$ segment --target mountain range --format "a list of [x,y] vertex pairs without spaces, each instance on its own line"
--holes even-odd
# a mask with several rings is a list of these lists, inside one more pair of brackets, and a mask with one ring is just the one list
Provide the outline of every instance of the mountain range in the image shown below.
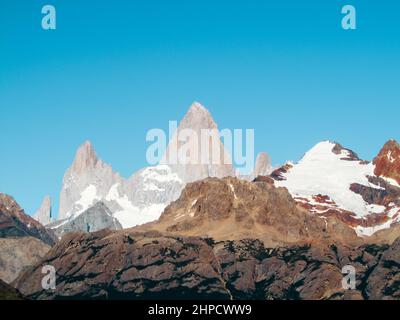
[[[268,153],[262,152],[257,157],[254,172],[248,176],[238,176],[232,164],[215,164],[211,162],[203,164],[169,164],[170,153],[182,148],[182,142],[177,143],[177,135],[184,130],[192,128],[199,136],[202,129],[219,129],[209,111],[196,101],[190,108],[180,123],[176,133],[168,146],[160,165],[144,168],[135,173],[127,179],[122,177],[98,157],[90,141],[85,142],[78,150],[73,162],[64,175],[60,197],[58,220],[49,224],[51,210],[49,197],[45,198],[41,207],[34,216],[41,222],[55,231],[59,236],[64,233],[63,228],[71,225],[72,221],[83,214],[98,202],[102,202],[108,209],[112,221],[117,220],[123,229],[157,220],[165,208],[179,197],[184,187],[189,183],[211,177],[237,177],[243,180],[252,180],[259,176],[271,176],[276,187],[285,187],[293,198],[300,206],[322,218],[333,216],[355,229],[359,236],[370,236],[379,230],[386,229],[400,221],[399,183],[400,147],[394,139],[387,142],[375,159],[371,162],[360,159],[356,153],[334,142],[326,141],[320,142],[307,152],[298,163],[289,162],[273,171]],[[105,225],[97,226],[95,219],[86,219],[87,225],[76,226],[76,230],[99,230]],[[219,159],[231,157],[220,140]],[[110,228],[115,230],[115,222],[111,222]]]
[[[268,153],[262,152],[256,158],[253,173],[240,175],[232,164],[178,164],[169,162],[171,154],[183,146],[175,136],[188,128],[198,133],[203,129],[218,129],[209,111],[198,103],[194,103],[182,120],[159,165],[144,168],[125,179],[100,158],[89,140],[80,146],[71,165],[64,174],[61,192],[58,220],[51,219],[52,211],[50,199],[47,195],[33,219],[24,213],[12,197],[0,193],[0,264],[6,268],[0,278],[31,299],[122,298],[164,298],[170,296],[186,298],[261,299],[400,299],[400,145],[394,140],[387,141],[373,161],[361,160],[355,152],[331,141],[322,141],[306,152],[301,160],[273,168]],[[55,265],[59,279],[55,292],[41,289],[41,265]],[[342,268],[350,264],[357,269],[357,288],[349,291],[341,287]],[[220,140],[216,158],[230,158]],[[17,254],[10,254],[12,246]]]
[[[214,164],[212,150],[207,161],[201,164],[177,164],[169,159],[172,153],[181,149],[184,143],[178,142],[177,135],[186,130],[191,128],[200,138],[201,130],[218,130],[218,127],[208,110],[200,104],[195,101],[181,121],[159,164],[141,169],[126,179],[113,170],[111,166],[99,158],[91,142],[87,141],[78,148],[73,163],[64,174],[60,196],[60,203],[57,221],[49,222],[51,213],[48,196],[45,198],[38,212],[34,215],[38,220],[52,229],[60,236],[65,233],[64,228],[82,215],[86,215],[88,210],[98,202],[102,202],[109,210],[112,217],[116,219],[123,228],[128,228],[158,219],[165,207],[178,198],[182,190],[187,183],[210,177],[218,177],[235,176],[236,172],[232,164],[224,164],[223,160],[231,157],[220,140],[219,154],[215,157],[221,160],[220,164]],[[272,169],[270,159],[266,153],[260,153],[255,164],[257,174],[270,172]],[[94,219],[86,220],[87,225],[78,225],[75,230],[82,230],[87,229],[92,231],[101,230]],[[252,179],[256,174],[244,178]],[[200,140],[196,144],[200,149]]]

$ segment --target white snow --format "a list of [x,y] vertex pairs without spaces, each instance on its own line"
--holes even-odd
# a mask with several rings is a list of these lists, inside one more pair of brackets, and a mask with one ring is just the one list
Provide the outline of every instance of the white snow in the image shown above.
[[367,206],[367,210],[371,213],[377,213],[375,214],[383,213],[385,211],[386,207],[384,206],[372,204]]
[[132,206],[129,210],[124,210],[116,212],[114,216],[120,223],[124,229],[134,227],[134,226],[150,222],[158,219],[161,214],[165,208],[169,204],[154,204],[147,207],[141,208]]
[[390,149],[387,155],[388,160],[392,163],[395,161],[395,158],[392,157],[392,152]]
[[90,185],[83,191],[82,191],[80,200],[79,200],[75,203],[81,206],[87,208],[92,205],[95,200],[100,200],[100,199],[97,195],[97,189],[95,185]]
[[[353,212],[359,219],[368,216],[366,215],[384,213],[386,209],[384,206],[376,205],[370,205],[364,201],[362,197],[350,190],[350,184],[357,183],[369,187],[377,189],[384,189],[369,182],[367,178],[368,175],[373,176],[375,167],[372,163],[366,164],[361,164],[360,161],[350,161],[341,159],[349,156],[349,152],[343,149],[340,155],[332,152],[335,144],[329,141],[325,141],[318,144],[305,154],[303,158],[286,173],[283,174],[286,180],[280,181],[275,181],[275,185],[279,187],[286,187],[292,195],[297,201],[310,203],[312,205],[318,204],[329,207],[335,207]],[[389,221],[377,226],[369,227],[363,227],[359,226],[354,229],[359,236],[370,236],[377,231],[388,228],[395,222],[400,222],[400,214],[396,219],[392,219],[394,215],[399,212],[400,208],[394,206],[388,213]],[[329,196],[336,204],[326,204],[316,202],[312,197],[319,194]],[[393,185],[398,185],[393,179],[383,178]],[[314,212],[322,213],[326,210],[319,210],[315,209]]]
[[172,172],[170,167],[167,165],[157,165],[159,166],[149,167],[145,168],[141,173],[142,177],[143,177],[145,182],[150,181],[152,180],[157,181],[162,183],[175,181],[178,182],[182,182],[182,181],[177,174]]
[[95,185],[90,184],[90,185],[85,188],[81,193],[80,195],[80,199],[74,203],[74,209],[72,210],[73,214],[70,212],[67,213],[66,216],[68,219],[73,219],[77,217],[82,213],[88,209],[101,199],[97,194],[97,189]]
[[394,179],[382,176],[379,177],[383,179],[386,181],[386,182],[396,187],[399,187],[400,189],[400,184],[395,180]]
[[[360,236],[370,236],[374,234],[376,232],[381,230],[390,228],[393,223],[395,223],[400,222],[400,208],[396,207],[394,207],[389,210],[388,214],[389,220],[383,224],[371,227],[365,227],[359,226],[355,228],[356,233]],[[394,217],[396,213],[399,214],[395,219]]]
[[359,218],[369,214],[368,205],[364,201],[361,196],[353,192],[349,188],[352,183],[357,183],[378,189],[379,187],[368,182],[367,175],[373,175],[374,168],[374,164],[362,164],[358,161],[349,161],[340,159],[348,156],[348,151],[343,150],[341,154],[334,154],[332,150],[336,144],[326,141],[318,144],[308,151],[298,164],[296,164],[285,174],[286,180],[282,181],[275,181],[276,185],[288,188],[289,192],[295,197],[300,197],[309,198],[317,194],[327,195],[342,209],[348,210],[355,213]]
[[371,227],[367,227],[357,226],[355,229],[356,232],[358,236],[369,236],[373,235],[377,231],[390,228],[392,221],[390,220],[380,225],[375,226]]
[[168,204],[152,204],[146,207],[141,208],[133,205],[126,194],[121,195],[118,189],[121,185],[118,183],[112,186],[110,190],[105,199],[105,200],[110,201],[116,201],[122,210],[118,211],[114,213],[114,217],[119,221],[123,228],[130,228],[134,226],[150,222],[158,219],[161,214],[167,205]]

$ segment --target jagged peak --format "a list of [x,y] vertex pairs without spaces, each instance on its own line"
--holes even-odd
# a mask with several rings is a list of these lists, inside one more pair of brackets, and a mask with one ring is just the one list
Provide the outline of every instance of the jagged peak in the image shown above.
[[397,159],[397,157],[400,153],[400,145],[396,140],[392,139],[386,142],[381,149],[377,156],[372,163],[376,164],[378,160],[379,159],[384,158],[388,158],[388,159],[391,163]]
[[396,186],[400,185],[400,146],[396,140],[392,139],[392,140],[387,141],[373,161],[374,166],[375,164],[375,169],[374,171],[375,175],[384,177],[392,179],[396,182],[395,184]]
[[384,145],[382,149],[400,149],[400,145],[395,139],[391,139],[387,141]]
[[92,141],[86,140],[78,149],[76,153],[74,161],[72,167],[73,171],[78,172],[78,173],[85,169],[86,168],[95,166],[98,160],[98,158],[94,148],[91,142]]
[[0,205],[4,205],[4,206],[9,208],[14,207],[18,210],[22,210],[21,208],[14,198],[10,195],[4,193],[0,193]]
[[48,225],[51,221],[51,197],[48,195],[46,195],[43,200],[40,206],[36,212],[33,216],[34,220],[35,219],[43,225]]
[[308,160],[323,159],[327,157],[332,157],[332,155],[340,156],[342,161],[343,160],[356,161],[360,161],[358,155],[353,151],[349,149],[344,147],[339,143],[334,141],[328,140],[323,141],[319,142],[315,145],[303,156],[302,160]]
[[254,173],[255,176],[271,174],[272,168],[271,160],[267,152],[259,152],[256,158]]
[[208,109],[198,102],[194,102],[189,109],[183,118],[179,125],[179,129],[183,129],[188,128],[196,130],[205,129],[216,129],[217,125]]
[[189,111],[194,111],[199,112],[197,111],[204,112],[209,112],[200,102],[194,101],[191,106],[190,105]]

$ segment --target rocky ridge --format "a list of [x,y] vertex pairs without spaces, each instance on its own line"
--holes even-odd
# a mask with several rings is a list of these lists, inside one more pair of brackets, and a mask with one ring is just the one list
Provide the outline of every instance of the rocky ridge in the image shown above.
[[[70,233],[47,254],[43,261],[20,276],[14,284],[23,294],[32,299],[147,299],[151,298],[164,299],[302,299],[310,300],[331,299],[400,299],[398,260],[400,252],[400,238],[391,245],[363,245],[356,247],[350,247],[342,244],[314,242],[276,248],[268,248],[259,240],[244,239],[236,241],[215,241],[210,238],[178,237],[155,232],[139,233],[127,230],[113,232],[104,230],[93,234]],[[41,264],[51,264],[57,269],[57,283],[56,290],[43,290],[41,286]],[[356,290],[344,290],[342,284],[342,268],[349,264],[356,268]]]
[[344,223],[334,217],[322,218],[301,207],[290,195],[285,188],[276,188],[273,184],[273,180],[259,178],[254,182],[228,177],[223,179],[209,178],[188,184],[183,191],[179,199],[168,206],[164,211],[159,220],[135,228],[135,230],[145,231],[154,230],[171,233],[177,235],[210,237],[216,240],[239,240],[245,238],[258,238],[268,246],[272,247],[305,241],[329,239],[349,243],[354,243],[360,240],[354,231]]
[[102,202],[97,202],[96,204],[77,216],[73,219],[67,219],[56,222],[53,224],[49,225],[58,237],[61,238],[65,234],[69,232],[77,231],[88,232],[93,232],[98,231],[104,229],[117,230],[121,230],[122,226],[117,219],[113,217],[112,213],[108,207]]
[[34,219],[26,214],[24,211],[12,197],[2,193],[0,193],[0,238],[19,237],[23,237],[30,236],[38,239],[49,245],[53,245],[57,240],[53,232],[47,229]]

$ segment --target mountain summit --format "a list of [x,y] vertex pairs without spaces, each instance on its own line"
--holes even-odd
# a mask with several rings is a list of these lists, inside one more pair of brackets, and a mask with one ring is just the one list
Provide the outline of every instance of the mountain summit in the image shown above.
[[122,179],[118,173],[114,172],[111,166],[105,163],[97,156],[92,144],[90,141],[87,141],[78,148],[74,161],[71,166],[66,172],[63,179],[62,189],[60,193],[60,200],[59,219],[64,219],[82,212],[86,210],[98,201],[106,196],[112,185],[120,183]]
[[[289,163],[273,172],[270,176],[275,179],[275,185],[279,187],[286,187],[292,196],[301,206],[322,217],[335,216],[355,229],[359,236],[369,236],[380,230],[389,228],[393,224],[400,222],[400,191],[394,179],[399,172],[396,166],[398,154],[396,144],[392,142],[386,145],[373,163],[359,159],[356,153],[349,149],[343,148],[340,144],[324,140],[316,145],[296,164]],[[388,171],[388,163],[392,165]],[[381,175],[387,178],[380,178]]]
[[[161,163],[170,166],[173,172],[176,172],[181,179],[186,183],[191,182],[209,177],[219,177],[234,176],[235,171],[233,167],[231,158],[221,141],[217,125],[210,113],[207,109],[198,102],[194,102],[180,123],[178,128],[168,146]],[[184,162],[181,161],[185,158]]]
[[375,158],[373,162],[375,166],[375,170],[374,173],[378,176],[389,179],[396,183],[398,185],[400,185],[400,146],[398,142],[394,140],[389,140],[383,147],[376,158]]
[[92,141],[85,141],[79,148],[76,153],[75,159],[70,170],[78,174],[82,173],[83,172],[89,168],[95,168],[96,164],[97,164],[98,158],[96,153],[91,142]]
[[[122,178],[118,173],[114,172],[111,166],[100,159],[90,141],[84,142],[78,149],[72,164],[65,173],[60,194],[60,201],[59,220],[51,225],[59,234],[63,234],[62,228],[71,224],[71,220],[77,219],[82,213],[86,216],[80,219],[88,221],[87,213],[91,212],[90,221],[93,221],[93,211],[87,211],[100,201],[107,207],[115,218],[126,228],[152,221],[157,219],[167,205],[178,198],[186,183],[209,177],[217,177],[234,176],[234,171],[231,160],[220,139],[217,125],[208,110],[199,103],[195,102],[191,106],[180,123],[174,136],[167,147],[166,154],[172,157],[183,150],[190,150],[186,155],[189,160],[186,164],[175,163],[166,155],[160,165],[140,169],[127,179]],[[202,150],[201,136],[204,129],[211,135],[206,137],[210,149]],[[204,162],[196,163],[196,159],[200,161],[200,157],[204,154],[208,155]],[[188,137],[194,136],[194,140],[184,140]],[[218,159],[218,164],[213,163],[213,159]],[[89,227],[100,225],[94,222]]]
[[43,200],[41,205],[33,217],[35,219],[43,225],[45,226],[51,223],[51,200],[50,196],[47,195]]

